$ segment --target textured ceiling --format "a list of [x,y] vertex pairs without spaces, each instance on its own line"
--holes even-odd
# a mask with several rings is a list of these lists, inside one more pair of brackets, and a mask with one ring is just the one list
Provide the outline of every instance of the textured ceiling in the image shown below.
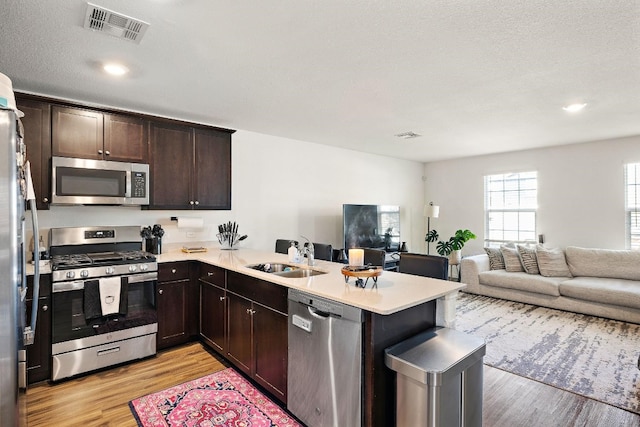
[[[237,0],[96,0],[92,3],[152,24],[139,45],[82,28],[87,2],[75,0],[4,0],[0,17],[0,71],[12,78],[14,89],[220,126],[263,133],[414,160],[427,161],[635,135],[640,135],[640,0],[322,0]],[[111,78],[100,71],[100,63],[110,60],[123,61],[132,71],[123,78]],[[575,101],[589,104],[581,114],[568,114],[560,107]],[[393,135],[408,131],[420,134],[419,138],[404,140]]]

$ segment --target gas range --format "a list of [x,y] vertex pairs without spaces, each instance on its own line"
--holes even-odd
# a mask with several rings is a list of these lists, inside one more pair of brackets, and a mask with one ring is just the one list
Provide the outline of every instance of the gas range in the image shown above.
[[140,236],[140,227],[134,226],[122,226],[118,227],[97,227],[55,228],[50,230],[50,246],[52,277],[53,283],[77,279],[86,279],[157,271],[157,264],[156,257],[152,254],[142,250],[142,240]]
[[52,380],[55,381],[116,364],[156,354],[157,317],[157,261],[155,256],[142,250],[141,226],[119,226],[115,227],[94,227],[52,228],[49,233],[52,274]]

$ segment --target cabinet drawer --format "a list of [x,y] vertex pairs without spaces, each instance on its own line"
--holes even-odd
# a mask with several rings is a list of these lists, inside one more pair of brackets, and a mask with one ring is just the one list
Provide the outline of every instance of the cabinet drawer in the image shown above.
[[226,284],[225,275],[225,271],[223,268],[203,263],[199,263],[199,278],[204,281],[218,286],[224,288]]
[[283,286],[230,271],[228,272],[227,289],[232,292],[283,313],[287,313],[287,288]]
[[163,282],[176,280],[189,279],[189,262],[173,262],[171,263],[162,263],[158,265],[158,281]]

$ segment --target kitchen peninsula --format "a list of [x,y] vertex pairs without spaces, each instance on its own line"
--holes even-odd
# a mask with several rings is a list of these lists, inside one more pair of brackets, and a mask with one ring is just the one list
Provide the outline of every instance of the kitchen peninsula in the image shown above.
[[[392,272],[383,272],[375,285],[371,279],[365,288],[356,287],[352,277],[347,283],[341,272],[342,264],[316,260],[313,267],[308,267],[305,260],[297,266],[301,268],[311,268],[326,273],[302,278],[288,278],[257,270],[246,266],[269,263],[288,263],[286,255],[249,249],[223,250],[213,247],[202,253],[184,253],[179,249],[167,251],[159,256],[159,288],[174,274],[179,274],[179,265],[191,265],[199,284],[200,318],[200,335],[202,340],[286,404],[287,326],[287,288],[297,289],[313,295],[362,309],[364,314],[362,371],[363,375],[363,426],[384,426],[394,424],[395,376],[384,364],[384,349],[435,325],[436,317],[436,300],[464,288],[465,284]],[[247,316],[258,316],[259,321],[245,320]],[[246,324],[242,335],[238,324]],[[163,336],[159,319],[159,340]],[[159,300],[159,313],[163,303]]]

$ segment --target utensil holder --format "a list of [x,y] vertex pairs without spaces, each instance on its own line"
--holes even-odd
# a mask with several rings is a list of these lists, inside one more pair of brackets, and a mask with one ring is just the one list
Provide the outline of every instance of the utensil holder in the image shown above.
[[154,237],[156,238],[145,239],[145,250],[150,253],[155,254],[161,254],[162,241],[161,238]]
[[233,236],[230,240],[226,238],[224,239],[223,239],[221,234],[217,234],[216,237],[217,237],[220,244],[222,250],[234,250],[238,248],[234,247],[234,246],[237,242],[237,236]]

